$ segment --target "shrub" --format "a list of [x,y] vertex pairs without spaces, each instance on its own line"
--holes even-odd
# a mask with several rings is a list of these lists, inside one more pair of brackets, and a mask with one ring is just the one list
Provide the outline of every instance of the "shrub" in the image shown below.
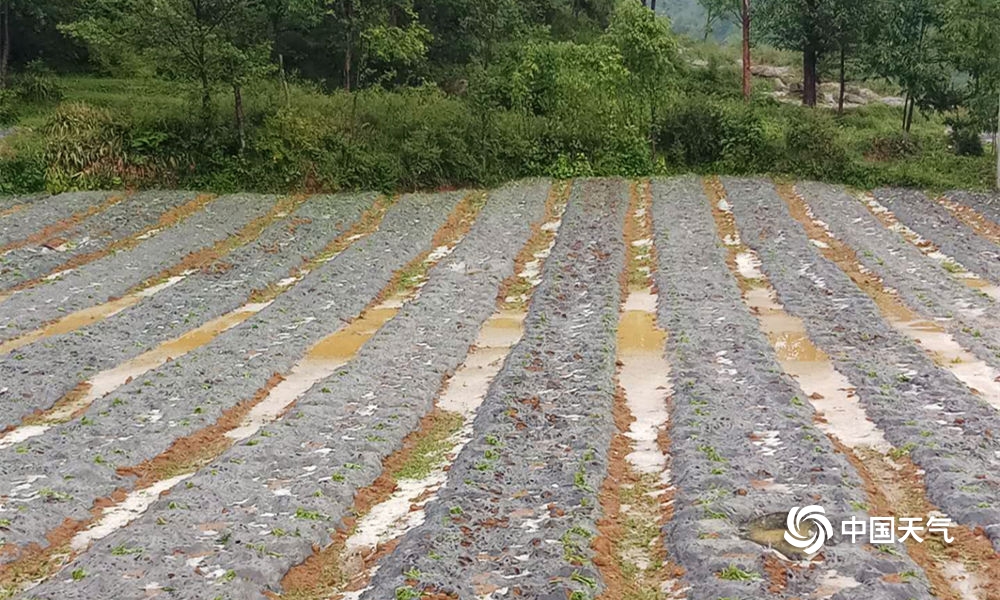
[[786,155],[785,160],[785,171],[800,177],[824,180],[842,181],[851,178],[852,162],[845,146],[838,138],[838,131],[832,117],[813,111],[797,113],[789,122],[785,134]]
[[896,160],[911,157],[920,154],[921,148],[920,142],[917,137],[905,132],[895,132],[890,134],[877,136],[871,139],[869,150],[864,154],[869,160],[878,161],[885,161]]
[[681,98],[669,104],[664,110],[656,125],[654,134],[658,145],[671,163],[688,166],[700,170],[712,168],[734,173],[746,173],[767,170],[772,166],[774,152],[768,143],[764,121],[754,108],[740,101],[720,101],[701,96]]
[[0,127],[12,125],[17,121],[19,100],[16,93],[13,89],[8,88],[6,89],[0,89]]
[[155,153],[169,136],[166,132],[154,130],[133,130],[129,123],[116,120],[108,110],[80,103],[60,105],[41,129],[45,140],[44,158],[47,166],[46,180],[48,189],[55,191],[133,186],[139,187],[164,182],[174,184],[173,178],[164,174],[165,167],[176,167],[176,162]]
[[0,156],[0,194],[25,194],[44,191],[45,187],[46,164],[41,154],[26,154],[10,157]]
[[13,78],[13,86],[19,98],[26,102],[56,102],[62,99],[63,92],[56,79],[55,74],[39,60],[29,62],[24,71]]
[[958,122],[953,124],[949,136],[950,143],[954,153],[960,156],[984,156],[984,149],[979,130],[963,122]]

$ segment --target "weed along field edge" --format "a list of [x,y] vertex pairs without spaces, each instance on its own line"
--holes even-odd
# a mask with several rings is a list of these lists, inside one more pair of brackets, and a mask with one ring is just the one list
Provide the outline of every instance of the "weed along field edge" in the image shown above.
[[212,195],[180,192],[74,193],[9,200],[0,211],[0,598],[71,600],[114,598],[571,600],[868,599],[998,600],[1000,596],[1000,220],[994,195],[885,188],[867,192],[829,184],[745,178],[684,176],[669,178],[525,179],[495,189],[385,195]]

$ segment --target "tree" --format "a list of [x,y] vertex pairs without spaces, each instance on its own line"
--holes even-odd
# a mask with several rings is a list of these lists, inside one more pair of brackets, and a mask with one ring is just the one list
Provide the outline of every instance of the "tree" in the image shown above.
[[212,111],[211,97],[213,84],[223,82],[232,86],[238,121],[242,119],[242,88],[247,78],[266,70],[271,43],[266,38],[266,16],[263,3],[258,0],[90,0],[85,12],[86,17],[64,26],[64,30],[84,41],[96,54],[115,57],[131,52],[140,55],[160,72],[196,82],[200,86],[202,115],[207,121]]
[[803,104],[812,107],[817,104],[818,66],[821,56],[832,47],[829,24],[833,22],[833,0],[757,0],[758,20],[764,37],[780,48],[801,51],[803,56]]
[[630,0],[621,0],[616,8],[604,38],[621,53],[623,63],[629,74],[638,95],[646,101],[651,121],[654,115],[657,99],[665,95],[668,89],[671,75],[675,69],[677,49],[666,19],[656,17],[654,13],[643,9]]
[[953,68],[948,64],[942,53],[940,27],[942,23],[939,0],[880,0],[873,5],[873,11],[866,36],[863,54],[869,71],[898,85],[905,93],[903,120],[903,129],[909,132],[916,106],[928,110],[944,110],[954,106],[955,98],[952,82]]
[[846,70],[848,57],[853,54],[863,41],[865,31],[869,26],[873,3],[869,0],[832,0],[831,9],[833,16],[830,26],[830,35],[838,60],[838,82],[839,86],[838,103],[838,113],[843,113],[846,84]]
[[994,131],[994,150],[997,156],[996,185],[1000,188],[1000,115],[997,111],[997,99],[1000,94],[1000,0],[945,0],[942,12],[941,42],[949,62],[970,77],[963,97],[972,119],[972,125],[979,131],[990,129]]
[[713,24],[721,20],[727,20],[741,24],[742,52],[742,87],[744,98],[748,100],[751,93],[751,56],[750,52],[751,38],[751,9],[750,0],[698,0],[699,4],[703,7],[706,13],[706,21],[704,35],[706,41],[711,33]]
[[432,37],[429,31],[420,21],[414,9],[412,0],[328,0],[328,14],[336,19],[344,35],[343,50],[343,88],[350,91],[356,84],[388,82],[397,78],[400,70],[411,71],[426,60],[429,43]]

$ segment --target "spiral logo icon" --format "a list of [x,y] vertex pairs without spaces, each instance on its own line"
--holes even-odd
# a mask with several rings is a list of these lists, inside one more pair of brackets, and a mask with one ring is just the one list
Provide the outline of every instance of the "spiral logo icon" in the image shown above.
[[810,555],[818,552],[833,534],[833,529],[830,521],[825,515],[825,509],[817,504],[801,507],[793,507],[788,513],[786,520],[786,530],[783,536],[786,542]]

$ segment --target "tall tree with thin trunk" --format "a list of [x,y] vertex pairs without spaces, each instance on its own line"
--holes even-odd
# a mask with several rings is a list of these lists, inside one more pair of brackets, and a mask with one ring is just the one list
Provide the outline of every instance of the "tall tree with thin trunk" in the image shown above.
[[751,94],[752,85],[751,78],[751,59],[750,46],[751,24],[751,15],[750,0],[741,0],[741,12],[740,16],[742,33],[742,88],[744,99],[749,101]]
[[6,88],[9,62],[10,58],[11,44],[10,34],[11,4],[12,0],[0,0],[0,89]]
[[697,0],[706,12],[706,22],[704,36],[706,40],[710,36],[712,24],[720,20],[730,21],[741,25],[742,74],[741,72],[743,94],[745,99],[750,99],[752,86],[751,69],[751,0]]
[[941,109],[947,106],[952,96],[954,67],[948,64],[942,50],[942,0],[879,0],[873,3],[871,16],[864,39],[864,47],[859,54],[871,74],[886,79],[900,87],[905,95],[902,119],[902,128],[909,132],[917,108],[924,110]]
[[800,51],[803,58],[803,104],[811,107],[816,105],[818,96],[818,70],[820,58],[831,49],[830,28],[833,0],[757,0],[756,5],[757,22],[764,38],[781,48]]
[[344,36],[342,48],[343,55],[342,84],[346,91],[367,85],[405,82],[426,60],[428,46],[432,38],[430,32],[420,21],[414,9],[412,0],[326,0],[328,14],[337,21]]
[[874,3],[870,0],[832,0],[831,9],[833,19],[830,24],[831,37],[837,61],[839,91],[838,98],[838,113],[843,113],[846,88],[846,72],[849,58],[853,56],[863,39],[871,17],[871,8]]
[[1000,92],[1000,0],[944,0],[941,37],[946,55],[953,66],[969,76],[963,103],[967,109],[970,125],[980,131],[994,130],[994,151],[997,156],[997,186],[1000,190],[1000,117],[997,101]]
[[232,88],[236,126],[243,138],[242,90],[248,80],[268,69],[271,46],[266,34],[266,12],[262,3],[257,0],[88,0],[84,19],[62,26],[63,30],[87,43],[98,54],[134,53],[151,63],[160,71],[196,82],[200,89],[200,101],[203,118],[208,121],[212,115],[212,86],[225,84]]

